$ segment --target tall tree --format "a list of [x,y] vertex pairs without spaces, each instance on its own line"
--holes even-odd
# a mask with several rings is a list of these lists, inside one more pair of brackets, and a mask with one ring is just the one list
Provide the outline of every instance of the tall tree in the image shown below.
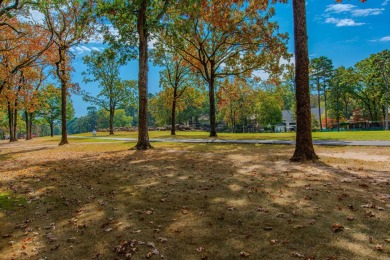
[[[318,159],[313,146],[312,137],[310,127],[311,129],[311,116],[310,105],[309,82],[309,69],[308,46],[308,40],[307,33],[305,0],[293,0],[294,39],[295,59],[296,68],[295,73],[297,109],[296,111],[297,121],[296,145],[292,160],[293,161],[299,161],[314,160]],[[342,0],[336,0],[336,2],[342,2]],[[360,2],[364,2],[367,0],[360,0]]]
[[165,44],[157,43],[156,49],[153,54],[155,63],[161,66],[165,69],[160,72],[160,85],[164,88],[171,88],[172,97],[170,100],[172,101],[171,108],[171,135],[176,135],[176,109],[178,100],[182,97],[186,90],[190,85],[195,85],[194,76],[189,67],[185,62],[183,58],[178,55],[175,55],[174,51],[170,49]]
[[254,98],[254,91],[251,85],[250,85],[243,79],[236,77],[231,81],[227,78],[222,82],[217,93],[219,113],[218,114],[224,122],[231,126],[231,131],[236,133],[238,124],[244,125],[249,117],[252,116],[253,108],[256,104],[258,100]]
[[254,70],[263,70],[272,74],[280,72],[279,62],[282,57],[287,58],[286,45],[287,35],[278,33],[278,26],[276,22],[271,22],[275,9],[266,1],[261,0],[253,1],[242,0],[238,1],[204,1],[190,1],[186,4],[181,4],[180,8],[185,15],[180,14],[171,18],[171,25],[166,32],[166,37],[170,39],[169,43],[195,71],[199,73],[208,85],[210,106],[209,113],[211,130],[210,134],[211,138],[217,136],[216,127],[216,118],[215,97],[217,80],[226,77],[237,75],[243,75],[250,77]]
[[333,67],[332,60],[324,56],[317,58],[313,58],[310,62],[310,66],[309,70],[310,72],[311,80],[316,87],[317,92],[319,117],[320,125],[320,130],[322,131],[321,108],[321,91],[324,99],[325,128],[328,128],[327,121],[327,91],[329,87],[330,80],[332,77]]
[[[44,119],[49,125],[50,129],[50,136],[53,137],[54,133],[54,127],[61,123],[62,107],[61,109],[62,100],[61,93],[61,89],[56,88],[53,84],[48,84],[42,88],[42,91],[38,95],[41,104],[41,108],[37,112],[37,116]],[[67,102],[67,119],[71,119],[74,115],[74,111],[73,106],[71,102]]]
[[388,109],[389,103],[389,86],[390,66],[390,51],[388,50],[383,50],[383,51],[375,55],[376,56],[374,59],[378,66],[381,72],[382,77],[385,85],[384,96],[384,116],[385,124],[384,129],[387,130],[389,129],[388,125],[388,121],[389,107]]
[[84,1],[74,0],[54,0],[50,1],[44,2],[40,10],[45,15],[45,25],[48,31],[54,35],[53,41],[54,41],[57,51],[57,55],[55,63],[56,67],[56,74],[61,84],[61,89],[62,103],[61,108],[62,112],[61,116],[62,126],[62,135],[59,145],[68,144],[67,129],[67,97],[69,94],[69,88],[72,87],[70,77],[71,63],[70,48],[88,40],[94,31],[95,22],[92,15],[94,6],[93,0]]
[[296,104],[297,131],[296,132],[296,144],[294,153],[291,159],[293,161],[301,161],[314,160],[318,159],[313,146],[311,130],[311,112],[310,105],[309,82],[309,68],[308,45],[307,36],[306,19],[305,0],[293,0],[294,37],[295,63]]
[[340,119],[344,117],[344,118],[348,119],[348,108],[349,96],[354,86],[353,82],[351,78],[352,69],[341,66],[336,69],[331,80],[329,91],[329,107],[331,110],[332,117],[336,118],[337,129],[339,132],[340,126]]
[[136,81],[128,80],[121,80],[120,75],[120,67],[125,64],[125,59],[121,58],[113,49],[105,49],[102,53],[95,51],[83,58],[84,62],[89,68],[83,73],[84,77],[84,82],[98,82],[101,90],[97,97],[91,96],[90,94],[84,93],[84,100],[90,102],[103,108],[110,113],[109,121],[110,125],[110,135],[114,134],[113,126],[115,109],[119,106],[126,106],[126,104],[134,104]]
[[149,140],[148,129],[148,43],[151,37],[151,34],[157,31],[161,24],[161,20],[169,5],[170,0],[138,0],[134,1],[124,0],[113,1],[105,0],[100,2],[99,10],[101,10],[102,15],[106,16],[112,24],[118,31],[119,37],[115,36],[114,41],[122,43],[128,46],[134,47],[138,45],[138,59],[139,63],[138,80],[138,95],[139,99],[138,120],[138,142],[134,148],[140,150],[152,148]]
[[26,140],[32,140],[32,130],[33,124],[34,112],[39,109],[42,104],[38,98],[39,91],[41,86],[43,82],[47,77],[44,71],[46,67],[46,63],[36,63],[35,66],[30,68],[29,72],[25,78],[25,87],[22,92],[22,102],[24,110],[24,114],[26,125]]

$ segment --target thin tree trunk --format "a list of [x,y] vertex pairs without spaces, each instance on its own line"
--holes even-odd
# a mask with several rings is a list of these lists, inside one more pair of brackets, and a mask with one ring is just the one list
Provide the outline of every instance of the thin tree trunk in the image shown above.
[[17,141],[18,140],[17,137],[17,123],[18,113],[17,109],[13,109],[13,118],[14,116],[13,123],[13,141]]
[[60,141],[59,145],[64,145],[70,143],[68,142],[67,133],[67,125],[66,127],[67,119],[67,112],[66,107],[67,109],[67,81],[68,79],[66,78],[67,74],[66,67],[66,50],[60,47],[59,51],[59,55],[60,61],[56,62],[57,72],[57,76],[59,77],[61,84],[61,114],[62,132],[61,143]]
[[31,140],[32,138],[32,129],[33,123],[32,125],[33,117],[33,113],[29,113],[29,131],[28,136],[29,134],[29,139],[27,140]]
[[52,124],[50,124],[50,136],[53,137],[54,135],[54,125]]
[[324,88],[324,106],[325,122],[325,126],[326,130],[328,128],[327,117],[327,105],[326,100],[327,102],[326,95],[325,86]]
[[115,111],[111,106],[110,108],[110,112],[109,110],[110,114],[109,123],[110,133],[108,134],[113,135],[114,135],[114,130],[113,130],[114,128],[113,123],[114,119],[114,115]]
[[293,0],[294,31],[295,59],[296,68],[295,72],[296,94],[296,117],[297,121],[296,144],[294,154],[290,161],[298,161],[300,162],[308,160],[314,160],[318,159],[313,146],[311,128],[310,94],[309,93],[309,69],[308,71],[309,64],[307,40],[306,17],[305,0]]
[[10,142],[14,142],[18,140],[13,137],[15,137],[13,125],[14,125],[13,121],[14,121],[13,109],[11,109],[11,105],[9,101],[8,102],[7,106],[8,112],[8,119],[9,131],[10,133],[9,138]]
[[171,131],[171,135],[175,135],[176,125],[176,108],[177,92],[177,88],[174,88],[174,92],[172,105],[171,118],[171,125],[172,123]]
[[317,83],[318,99],[318,107],[319,117],[320,127],[320,131],[324,130],[322,128],[321,112],[320,99],[320,92],[319,83],[319,79],[317,76]]
[[148,102],[147,98],[148,92],[148,51],[147,40],[148,34],[147,29],[146,18],[147,0],[143,0],[141,3],[141,7],[139,11],[138,10],[137,28],[139,39],[139,73],[138,77],[139,91],[139,114],[138,137],[138,142],[134,148],[138,150],[143,150],[147,149],[152,148],[149,140],[148,131]]
[[[215,79],[213,73],[214,72],[211,72],[211,76],[209,84],[209,91],[210,111],[210,137],[217,137],[216,126],[216,118],[215,99]],[[214,64],[211,64],[211,71],[214,69],[212,65]],[[211,59],[211,63],[213,63],[212,61]]]
[[30,140],[31,139],[30,136],[30,128],[29,130],[30,125],[29,120],[29,112],[28,114],[27,110],[24,111],[26,126],[26,140]]

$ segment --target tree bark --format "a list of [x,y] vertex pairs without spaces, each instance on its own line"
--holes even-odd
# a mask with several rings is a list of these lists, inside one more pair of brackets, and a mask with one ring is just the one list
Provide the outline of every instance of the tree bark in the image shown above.
[[9,130],[10,134],[9,137],[10,142],[15,142],[18,140],[15,138],[14,127],[14,117],[13,112],[15,111],[11,108],[11,104],[8,100],[7,109],[8,107],[8,118]]
[[134,148],[138,150],[144,150],[148,149],[152,147],[149,140],[148,131],[148,102],[147,98],[148,90],[148,52],[147,39],[148,35],[146,19],[147,0],[144,0],[141,2],[140,9],[138,12],[137,26],[137,30],[139,37],[139,72],[138,76],[139,92],[139,113],[138,136],[138,142]]
[[306,19],[305,0],[293,0],[294,31],[295,59],[296,68],[295,69],[296,97],[296,117],[297,121],[296,144],[294,153],[291,161],[301,162],[309,160],[314,160],[318,159],[313,146],[311,128],[311,114],[310,105],[309,82],[309,69],[308,47],[306,23]]
[[67,84],[68,78],[67,80],[66,61],[66,50],[63,48],[59,48],[59,57],[60,61],[56,62],[57,71],[56,71],[61,83],[61,114],[62,132],[61,143],[60,141],[59,145],[64,145],[70,143],[68,142],[67,133],[67,125],[66,127],[67,119]]
[[171,119],[171,126],[172,124],[171,131],[171,135],[175,135],[176,133],[176,108],[177,92],[177,87],[175,87],[174,90],[173,100],[172,104]]
[[328,129],[327,116],[327,99],[326,95],[325,86],[324,87],[324,108],[325,124],[325,128]]
[[27,110],[24,111],[26,126],[26,139],[24,140],[31,140],[31,134],[30,127],[31,125],[29,120],[30,120],[29,114]]
[[109,110],[110,116],[109,121],[110,133],[108,134],[113,135],[114,135],[113,125],[114,117],[115,110],[114,109],[110,107],[110,112]]
[[[214,70],[213,64],[211,64],[211,74],[209,84],[209,92],[210,112],[210,137],[217,137],[216,126],[216,118],[215,99],[215,79],[213,73],[213,68]],[[212,59],[211,62],[211,63],[213,63]]]
[[29,113],[29,131],[28,136],[29,134],[29,139],[27,140],[31,140],[32,138],[32,129],[33,123],[32,125],[33,117],[33,113]]
[[317,88],[318,98],[317,96],[318,100],[318,107],[319,117],[320,127],[320,131],[324,130],[323,129],[322,126],[321,113],[320,98],[320,94],[319,79],[317,75]]
[[54,125],[52,124],[50,124],[50,136],[53,137],[54,135]]

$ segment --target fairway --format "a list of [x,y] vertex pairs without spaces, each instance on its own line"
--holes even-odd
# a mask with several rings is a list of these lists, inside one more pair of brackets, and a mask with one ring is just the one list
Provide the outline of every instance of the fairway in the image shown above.
[[[384,140],[390,140],[390,131],[346,131],[342,132],[312,132],[313,140],[335,140],[346,141],[350,140],[357,141]],[[295,140],[295,132],[288,133],[218,133],[217,139],[238,140]],[[210,138],[208,132],[192,131],[177,131],[175,136],[170,136],[170,131],[149,131],[149,138],[164,138],[187,139],[216,139],[214,138]],[[137,138],[138,134],[137,132],[115,132],[114,135],[110,135],[106,132],[98,132],[97,137],[114,137]],[[93,138],[92,133],[73,134],[73,136]]]

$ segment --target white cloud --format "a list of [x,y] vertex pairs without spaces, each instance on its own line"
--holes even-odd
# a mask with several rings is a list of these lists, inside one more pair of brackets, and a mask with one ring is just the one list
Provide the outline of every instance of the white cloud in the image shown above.
[[[338,27],[353,26],[360,26],[366,24],[361,22],[356,22],[355,20],[345,16],[345,15],[355,17],[364,17],[382,14],[385,10],[384,8],[374,8],[358,9],[357,6],[350,4],[332,4],[327,6],[325,10],[325,14],[321,15],[325,18],[325,23],[334,24]],[[337,18],[331,17],[331,14],[343,14],[345,17]],[[390,0],[386,0],[382,5],[387,3]]]
[[385,42],[390,41],[390,36],[384,36],[386,37],[382,37],[379,41]]
[[328,5],[325,11],[326,12],[336,13],[340,13],[349,12],[356,7],[357,6],[355,6],[351,4],[331,4],[333,5]]
[[80,53],[83,53],[85,51],[80,47],[76,46],[74,49]]
[[386,0],[380,5],[385,6],[389,3],[389,0]]
[[92,50],[89,48],[85,46],[80,46],[80,48],[81,48],[85,51],[91,52]]
[[265,70],[255,70],[257,71],[253,71],[252,75],[256,77],[262,79],[260,80],[264,81],[268,79],[270,75],[269,73],[264,71]]
[[44,14],[36,10],[30,10],[31,19],[36,22],[40,24],[43,24],[45,16],[44,15]]
[[377,15],[382,14],[385,9],[383,8],[370,8],[366,9],[360,9],[352,10],[351,12],[353,16],[358,17],[364,17],[373,15]]
[[331,18],[326,18],[325,23],[334,24],[338,27],[342,27],[359,26],[366,24],[364,23],[358,23],[356,22],[352,19],[347,18],[345,19],[341,19],[330,17]]
[[100,52],[100,49],[96,47],[92,47],[90,48],[94,51],[96,51]]

